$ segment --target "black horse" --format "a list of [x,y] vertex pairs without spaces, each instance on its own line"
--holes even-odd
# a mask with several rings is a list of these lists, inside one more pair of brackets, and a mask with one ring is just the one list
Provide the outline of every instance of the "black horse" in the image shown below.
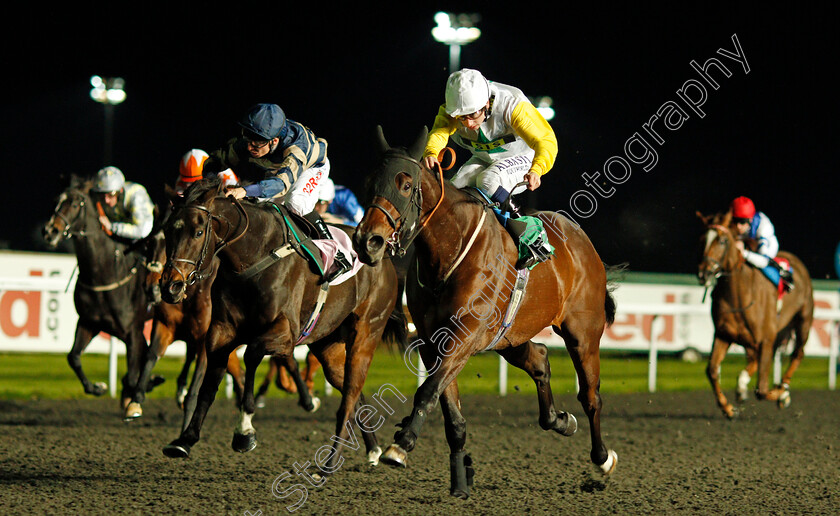
[[78,264],[78,276],[74,293],[74,305],[79,316],[73,346],[67,357],[69,364],[81,382],[86,393],[101,397],[108,389],[103,382],[92,383],[84,374],[81,363],[81,355],[94,337],[102,331],[126,343],[127,372],[122,378],[121,404],[124,410],[133,396],[138,380],[147,345],[143,332],[145,322],[151,318],[152,314],[146,293],[147,270],[141,253],[132,251],[135,246],[130,242],[111,237],[102,229],[94,200],[90,193],[92,181],[71,176],[69,184],[59,197],[52,216],[43,228],[43,236],[48,246],[55,247],[64,240],[72,237]]
[[[383,335],[405,342],[406,322],[399,299],[397,274],[389,261],[374,267],[363,267],[346,281],[330,286],[324,285],[303,254],[301,227],[289,222],[295,218],[282,206],[238,200],[222,195],[221,184],[215,177],[196,182],[183,199],[173,198],[174,210],[164,228],[168,256],[161,280],[162,295],[167,302],[181,301],[191,277],[203,270],[215,255],[220,259],[220,268],[212,290],[212,319],[205,341],[209,369],[200,390],[196,410],[188,426],[177,439],[163,449],[169,457],[187,457],[199,437],[204,418],[215,397],[229,355],[238,343],[247,343],[245,354],[246,378],[239,425],[234,434],[233,449],[246,453],[256,446],[256,432],[250,422],[255,411],[254,388],[254,371],[265,355],[282,358],[291,373],[298,369],[292,353],[296,345],[307,344],[323,367],[327,380],[343,394],[338,412],[333,450],[324,469],[334,471],[340,463],[340,442],[350,442],[350,421],[363,403],[362,389],[373,354]],[[381,453],[374,433],[360,424],[370,463],[376,464]],[[302,384],[298,389],[301,396],[308,395],[308,389]]]

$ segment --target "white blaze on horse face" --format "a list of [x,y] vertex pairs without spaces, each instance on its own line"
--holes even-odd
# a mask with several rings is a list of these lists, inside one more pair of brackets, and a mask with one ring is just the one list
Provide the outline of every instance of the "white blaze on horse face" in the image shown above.
[[715,240],[718,236],[718,232],[716,230],[712,229],[708,229],[707,231],[706,238],[706,242],[705,246],[704,251],[708,251],[708,250],[710,246]]

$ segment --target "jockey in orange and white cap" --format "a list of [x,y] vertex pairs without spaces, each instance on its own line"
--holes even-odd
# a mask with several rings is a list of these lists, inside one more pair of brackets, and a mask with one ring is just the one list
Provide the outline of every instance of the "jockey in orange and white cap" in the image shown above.
[[[202,179],[204,163],[209,157],[208,153],[200,149],[192,149],[182,156],[179,167],[179,177],[176,183],[176,191],[179,195],[183,195],[184,191],[195,181]],[[238,179],[231,169],[226,169],[217,174],[226,187],[238,184]]]

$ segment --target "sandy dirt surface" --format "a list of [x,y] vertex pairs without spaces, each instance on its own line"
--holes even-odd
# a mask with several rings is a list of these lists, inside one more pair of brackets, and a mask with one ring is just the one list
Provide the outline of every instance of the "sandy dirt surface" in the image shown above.
[[[430,416],[406,469],[366,466],[363,449],[347,452],[340,470],[315,488],[293,473],[294,464],[312,463],[315,452],[333,436],[338,397],[327,398],[318,413],[304,414],[292,397],[273,400],[253,418],[260,444],[251,453],[239,454],[229,447],[238,414],[231,400],[218,399],[207,419],[202,436],[189,459],[168,459],[161,448],[179,435],[180,413],[172,400],[151,400],[142,419],[124,424],[114,399],[90,399],[74,401],[0,401],[0,502],[3,514],[289,514],[286,507],[302,500],[303,491],[290,490],[297,484],[306,485],[306,498],[294,514],[667,514],[837,514],[840,500],[840,391],[794,392],[791,408],[779,411],[771,402],[748,401],[739,420],[727,421],[716,408],[710,392],[615,395],[604,394],[604,441],[620,455],[617,470],[606,480],[589,461],[589,426],[577,401],[571,396],[557,397],[558,408],[569,410],[578,418],[580,429],[570,439],[539,429],[537,400],[529,395],[467,396],[462,401],[468,428],[467,449],[475,461],[476,475],[472,496],[466,501],[450,497],[447,447],[439,408]],[[391,441],[395,423],[410,412],[411,392],[406,402],[384,398],[396,411],[377,433],[383,447]],[[274,495],[271,489],[279,477],[275,492],[291,491],[285,499]]]

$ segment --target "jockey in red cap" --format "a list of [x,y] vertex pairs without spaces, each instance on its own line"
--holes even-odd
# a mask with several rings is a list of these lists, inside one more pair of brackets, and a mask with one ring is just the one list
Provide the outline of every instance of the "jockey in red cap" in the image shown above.
[[[752,200],[744,196],[733,199],[730,208],[733,223],[738,240],[737,244],[746,262],[760,269],[777,286],[781,278],[791,289],[793,286],[793,277],[790,271],[783,268],[774,259],[780,249],[773,225],[767,216],[762,212],[757,211]],[[744,241],[747,238],[755,240],[758,246],[755,252],[744,248]]]

